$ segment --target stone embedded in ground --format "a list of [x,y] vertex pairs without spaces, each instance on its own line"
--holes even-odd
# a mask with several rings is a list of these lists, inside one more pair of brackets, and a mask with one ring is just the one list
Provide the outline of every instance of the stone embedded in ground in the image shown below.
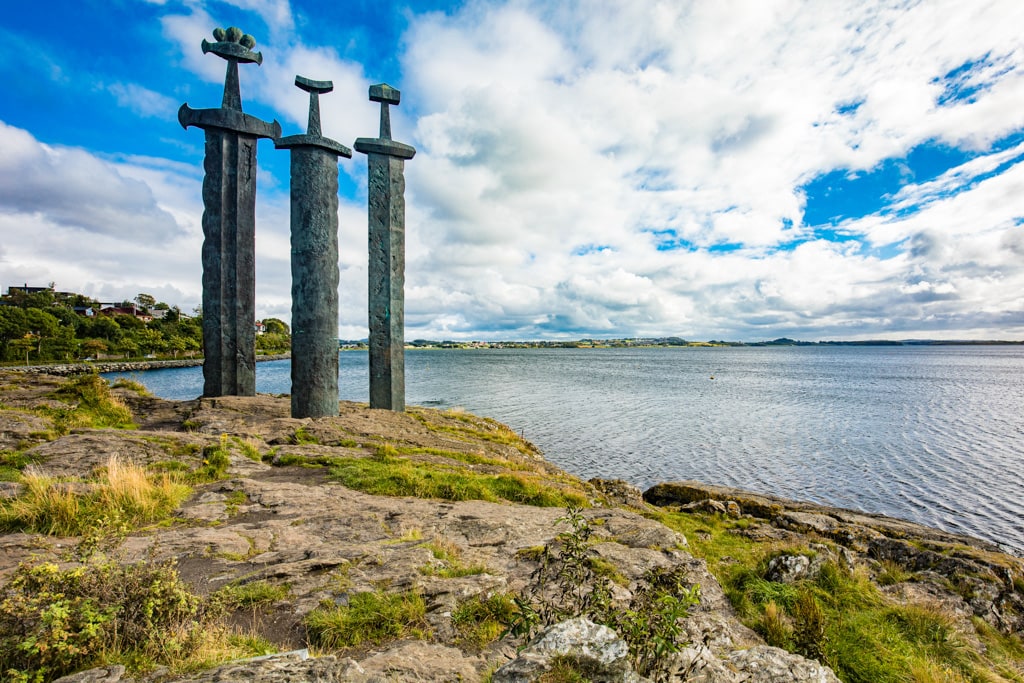
[[628,645],[617,633],[608,627],[596,624],[584,618],[576,618],[553,625],[538,635],[536,639],[524,648],[515,659],[498,669],[492,676],[492,683],[528,683],[536,681],[554,668],[555,660],[571,663],[573,669],[586,676],[587,680],[603,683],[637,683],[644,680],[630,668]]

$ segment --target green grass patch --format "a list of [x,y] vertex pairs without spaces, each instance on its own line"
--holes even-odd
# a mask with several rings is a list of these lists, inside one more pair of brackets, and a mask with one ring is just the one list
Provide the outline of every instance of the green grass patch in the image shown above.
[[472,465],[484,465],[516,471],[530,471],[534,469],[527,464],[471,453],[434,448],[422,447],[401,447],[397,449],[400,454],[407,455],[433,455]]
[[477,595],[459,604],[452,613],[452,622],[456,632],[456,644],[481,649],[503,635],[515,621],[518,611],[514,594],[503,592],[483,597]]
[[93,373],[75,376],[63,383],[51,396],[67,404],[69,407],[45,407],[37,409],[39,413],[50,418],[53,422],[55,431],[60,435],[67,434],[72,428],[109,428],[132,429],[136,427],[130,410],[122,399],[112,394],[109,385],[98,374]]
[[261,462],[262,458],[259,448],[261,442],[255,439],[242,439],[238,437],[232,437],[232,440],[244,456],[256,462]]
[[330,650],[367,644],[378,645],[396,639],[406,637],[424,638],[429,636],[429,627],[425,619],[426,609],[425,603],[419,594],[412,591],[393,593],[374,591],[350,595],[348,604],[317,608],[307,616],[305,621],[312,646]]
[[223,602],[225,606],[232,609],[247,608],[259,608],[269,606],[276,602],[286,599],[290,593],[288,585],[270,583],[263,580],[226,586],[215,593],[215,597]]
[[[784,542],[759,542],[742,536],[734,521],[718,515],[662,512],[651,515],[687,536],[692,554],[705,559],[746,625],[758,632],[768,643],[823,662],[832,667],[844,683],[894,683],[940,681],[1024,681],[1024,650],[1018,637],[1001,635],[980,619],[974,622],[976,632],[985,647],[982,654],[974,650],[954,627],[952,617],[935,608],[909,603],[896,603],[882,594],[865,570],[851,570],[827,561],[816,577],[785,585],[764,579],[769,560],[781,551],[809,553],[807,548]],[[876,581],[884,585],[905,581],[913,577],[897,564],[883,564]]]
[[191,481],[198,483],[206,483],[222,479],[227,476],[227,470],[230,465],[230,450],[227,435],[222,435],[219,444],[205,446],[202,450],[203,462],[190,476]]
[[541,478],[517,473],[492,475],[469,472],[459,468],[413,462],[402,459],[379,460],[372,458],[338,458],[330,471],[332,478],[351,488],[375,495],[402,496],[449,500],[467,500],[506,501],[543,507],[564,507],[570,505],[582,506],[588,503],[583,493],[563,490],[549,485]]
[[141,467],[111,459],[99,478],[88,482],[81,492],[69,484],[36,474],[23,475],[25,488],[21,495],[12,500],[0,501],[0,529],[7,531],[21,531],[63,536],[86,534],[98,528],[124,525],[134,527],[158,521],[168,516],[192,492],[188,486],[174,481],[167,475],[150,475]]
[[427,564],[419,568],[420,573],[427,576],[436,576],[442,578],[454,578],[487,573],[489,569],[483,564],[464,565],[460,548],[451,542],[444,539],[436,539],[426,544],[437,562]]
[[303,426],[296,429],[296,431],[291,435],[290,440],[293,445],[314,445],[320,443],[318,438],[310,433],[307,428],[307,427]]
[[145,385],[140,382],[126,378],[119,378],[113,383],[112,388],[121,388],[129,390],[141,396],[151,396],[152,394]]
[[497,421],[474,417],[466,414],[450,411],[444,413],[445,417],[460,421],[463,425],[440,424],[432,421],[422,412],[410,411],[409,414],[431,432],[438,432],[448,434],[467,441],[480,440],[512,446],[525,455],[536,456],[536,450],[511,429]]
[[296,466],[315,469],[332,466],[337,464],[343,459],[331,456],[308,456],[297,454],[285,453],[278,456],[276,454],[265,458],[271,460],[274,466],[279,467],[292,466]]
[[38,462],[39,459],[22,451],[12,451],[6,450],[0,452],[0,481],[21,481],[23,470],[29,465]]

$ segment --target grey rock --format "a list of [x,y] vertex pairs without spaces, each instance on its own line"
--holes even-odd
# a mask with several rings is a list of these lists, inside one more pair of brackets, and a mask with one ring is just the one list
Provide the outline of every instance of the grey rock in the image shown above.
[[612,503],[642,509],[647,506],[643,499],[642,492],[639,488],[621,479],[610,479],[592,478],[587,482],[609,499]]
[[339,683],[343,681],[366,681],[363,670],[353,660],[339,660],[333,656],[327,656],[316,658],[306,658],[298,654],[285,654],[276,656],[229,663],[201,672],[173,679],[182,683],[308,683]]
[[54,683],[117,683],[122,680],[125,671],[125,667],[120,665],[95,668],[65,676],[55,680]]
[[761,645],[730,654],[725,660],[740,674],[739,679],[747,683],[839,683],[839,680],[830,668],[819,663],[771,646]]
[[470,681],[479,679],[480,675],[479,671],[485,664],[482,658],[465,656],[460,650],[439,644],[420,641],[410,641],[364,659],[359,662],[360,667],[364,670],[369,680],[392,681]]
[[785,583],[794,583],[800,580],[807,578],[810,572],[811,562],[810,558],[804,555],[783,554],[773,558],[769,563],[765,577],[770,581]]
[[628,658],[628,646],[614,631],[583,618],[577,618],[557,624],[545,630],[512,661],[499,668],[492,677],[493,683],[527,683],[538,680],[544,673],[552,670],[552,660],[557,657],[564,661],[571,661],[577,670],[595,683],[637,683],[644,680],[631,670]]

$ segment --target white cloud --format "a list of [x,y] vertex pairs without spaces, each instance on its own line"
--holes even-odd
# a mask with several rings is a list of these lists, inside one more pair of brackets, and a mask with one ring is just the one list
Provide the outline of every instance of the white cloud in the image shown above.
[[117,82],[104,87],[115,97],[119,106],[128,108],[142,116],[164,118],[172,117],[177,110],[178,103],[171,98],[134,83],[125,83]]
[[[407,167],[407,328],[409,337],[485,338],[658,334],[703,338],[989,336],[1024,336],[1023,146],[991,152],[990,145],[1024,129],[1024,4],[1011,0],[880,3],[800,0],[756,1],[582,0],[572,3],[491,0],[463,4],[446,13],[408,14],[409,29],[400,41],[403,103],[392,111],[395,138],[418,147]],[[103,282],[116,254],[131,248],[134,262],[116,273],[116,286],[198,297],[201,169],[142,157],[107,158],[73,147],[41,144],[25,130],[0,127],[0,221],[44,235],[46,253],[23,239],[4,240],[0,260],[3,276],[17,280]],[[320,45],[301,33],[306,0],[227,0],[268,34],[256,36],[266,61],[241,72],[244,107],[279,117],[286,135],[305,131],[308,96],[293,86],[295,74],[334,82],[335,91],[321,98],[323,133],[345,144],[377,134],[378,106],[367,101],[367,88],[380,65],[352,61],[347,45]],[[845,221],[832,232],[805,223],[805,185],[835,170],[865,174],[927,143],[955,146],[978,156],[924,183],[908,178],[879,213]],[[290,288],[287,180],[261,170],[257,215],[257,294],[262,316],[288,317]],[[366,336],[365,160],[358,155],[340,166],[356,187],[341,200],[340,335]],[[182,93],[199,79],[193,107],[215,106],[225,62],[198,49],[215,24],[210,2],[167,3],[161,26],[181,62],[174,66]],[[107,90],[144,116],[174,110],[163,94],[109,76]],[[81,234],[92,240],[81,254],[65,245]]]
[[[853,242],[808,241],[801,185],[833,168],[868,169],[930,140],[978,148],[1024,127],[1024,116],[1007,98],[1019,98],[1024,47],[1011,26],[1022,10],[1014,3],[923,3],[897,7],[852,3],[610,3],[594,1],[557,6],[536,2],[474,4],[453,15],[428,14],[413,21],[404,58],[408,87],[420,113],[415,136],[421,152],[409,165],[411,203],[424,212],[409,233],[423,230],[423,248],[411,265],[410,281],[442,303],[414,317],[418,335],[506,329],[545,334],[590,329],[596,333],[729,331],[744,338],[761,330],[854,331],[861,327],[886,334],[899,311],[954,323],[981,291],[1001,301],[992,308],[1017,306],[1006,284],[1019,282],[1022,269],[1006,259],[1016,243],[1009,234],[1021,212],[1015,169],[978,182],[953,177],[978,174],[1013,156],[1008,152],[972,162],[931,183],[907,186],[893,202],[925,207],[912,215],[871,216],[842,226],[844,232],[883,245],[930,233],[957,243],[933,255],[878,258]],[[973,101],[938,103],[947,73],[989,53],[997,63],[970,77],[988,85]],[[999,267],[998,277],[971,274],[927,280],[934,302],[906,301],[924,271],[972,271]],[[732,253],[703,250],[723,243],[740,246]],[[507,301],[529,302],[520,310]]]

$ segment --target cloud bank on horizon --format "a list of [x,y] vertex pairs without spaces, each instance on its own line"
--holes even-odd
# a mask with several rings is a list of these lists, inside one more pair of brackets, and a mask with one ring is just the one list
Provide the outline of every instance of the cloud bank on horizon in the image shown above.
[[[1024,340],[1024,6],[1018,0],[843,2],[733,0],[718,2],[493,0],[317,3],[312,0],[60,0],[37,6],[21,5],[0,19],[0,75],[8,86],[0,110],[0,286],[49,283],[108,301],[146,292],[188,310],[201,302],[202,133],[177,126],[177,106],[219,106],[224,62],[198,49],[214,27],[236,25],[255,36],[265,63],[241,68],[243,106],[248,113],[281,121],[286,135],[305,131],[307,95],[293,86],[294,74],[335,82],[335,91],[321,99],[324,134],[350,146],[355,137],[377,135],[377,107],[366,99],[369,84],[385,81],[402,90],[402,105],[392,111],[394,136],[419,150],[407,167],[406,335],[410,339],[534,339],[653,336],[756,341],[784,336],[805,339],[928,338]],[[257,213],[257,313],[290,318],[288,156],[261,142]],[[341,164],[341,338],[366,336],[366,167],[359,154]]]

